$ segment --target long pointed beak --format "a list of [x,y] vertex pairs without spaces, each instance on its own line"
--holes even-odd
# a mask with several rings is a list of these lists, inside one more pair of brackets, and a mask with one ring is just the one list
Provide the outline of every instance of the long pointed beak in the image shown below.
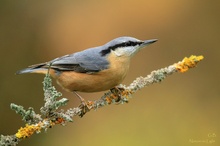
[[143,47],[149,45],[156,42],[157,41],[159,40],[157,39],[153,39],[149,40],[145,40],[143,44],[140,45]]

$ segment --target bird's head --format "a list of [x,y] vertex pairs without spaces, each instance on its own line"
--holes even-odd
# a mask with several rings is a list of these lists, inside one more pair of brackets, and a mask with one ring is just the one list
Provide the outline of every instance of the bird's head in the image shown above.
[[104,45],[102,51],[100,52],[102,56],[103,56],[107,55],[111,53],[115,53],[118,56],[132,56],[137,53],[140,49],[157,41],[157,39],[145,40],[146,41],[139,40],[135,38],[131,37],[119,37],[109,42]]

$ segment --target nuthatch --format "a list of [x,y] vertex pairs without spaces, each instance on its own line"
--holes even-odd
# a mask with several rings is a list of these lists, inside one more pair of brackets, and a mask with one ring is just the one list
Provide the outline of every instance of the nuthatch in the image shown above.
[[105,44],[105,45],[87,49],[83,51],[60,57],[48,62],[38,64],[30,66],[28,68],[18,71],[17,74],[30,73],[41,73],[46,74],[50,65],[50,70],[49,72],[52,77],[56,79],[57,83],[66,90],[72,92],[80,91],[81,92],[94,92],[103,91],[111,89],[115,87],[121,83],[125,77],[128,71],[131,57],[134,55],[142,48],[157,41],[157,39],[154,39],[142,41],[132,37],[119,37]]

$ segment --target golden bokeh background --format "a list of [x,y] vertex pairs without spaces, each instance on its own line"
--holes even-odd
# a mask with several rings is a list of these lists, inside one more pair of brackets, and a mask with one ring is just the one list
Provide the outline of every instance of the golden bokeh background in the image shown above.
[[[145,48],[133,58],[129,73],[123,83],[128,84],[139,76],[144,76],[157,69],[173,64],[186,56],[195,55],[204,55],[205,59],[195,68],[183,74],[174,74],[161,83],[143,89],[134,96],[130,103],[118,106],[113,105],[88,113],[84,118],[74,117],[74,122],[64,127],[57,126],[23,141],[18,145],[27,146],[36,146],[57,145],[68,146],[72,145],[89,146],[136,146],[176,146],[207,145],[206,140],[213,145],[219,145],[220,129],[220,91],[219,80],[220,48],[219,42],[220,34],[219,1],[173,0],[162,1],[158,0],[92,0],[62,0],[35,1],[21,0],[17,1],[11,0],[0,0],[0,60],[1,64],[0,81],[0,135],[14,134],[24,124],[20,116],[10,109],[10,103],[22,104],[25,108],[32,107],[38,112],[43,103],[43,94],[42,87],[43,75],[26,74],[17,76],[13,74],[18,70],[32,64],[44,62],[60,56],[103,44],[114,38],[121,36],[131,36],[141,39],[149,39],[158,38],[158,42]],[[63,92],[63,97],[68,97],[70,101],[67,107],[79,105],[78,99],[71,93],[67,93],[57,86],[58,90]],[[81,93],[83,97],[89,100],[97,99],[104,93],[95,93],[89,94]]]

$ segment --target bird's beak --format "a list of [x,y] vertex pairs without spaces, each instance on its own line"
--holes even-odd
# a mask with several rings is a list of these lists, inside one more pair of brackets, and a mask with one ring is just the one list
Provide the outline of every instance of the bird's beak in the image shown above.
[[148,40],[142,41],[144,42],[137,47],[134,48],[136,49],[132,52],[132,56],[138,52],[138,51],[147,46],[157,41],[157,39],[150,39],[152,40]]
[[150,40],[145,40],[144,43],[141,44],[141,47],[144,47],[153,43],[157,41],[159,39],[152,39]]

